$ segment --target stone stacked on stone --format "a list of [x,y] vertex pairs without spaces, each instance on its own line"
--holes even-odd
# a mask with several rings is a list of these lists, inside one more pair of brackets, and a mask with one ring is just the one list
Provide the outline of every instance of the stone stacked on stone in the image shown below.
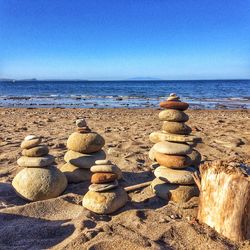
[[159,165],[154,172],[156,179],[152,182],[151,187],[154,193],[158,196],[164,199],[176,202],[185,202],[194,196],[198,195],[198,189],[191,174],[196,171],[201,161],[201,156],[199,152],[192,147],[201,140],[199,138],[191,134],[192,130],[189,126],[184,123],[189,120],[189,116],[184,111],[188,109],[189,104],[181,101],[179,97],[175,94],[170,94],[166,101],[161,102],[160,106],[165,109],[159,113],[159,119],[163,122],[162,131],[152,132],[149,137],[150,141],[156,144],[151,149],[149,153],[149,158],[157,164]]
[[54,198],[58,196],[66,189],[67,185],[67,180],[64,174],[57,168],[53,165],[54,161],[54,157],[52,155],[48,154],[49,152],[47,145],[40,145],[41,141],[41,137],[30,135],[24,138],[24,140],[21,144],[22,151],[22,155],[17,161],[18,165],[24,168],[17,174],[13,180],[12,184],[17,194],[24,199],[31,201],[36,201]]
[[117,180],[122,177],[122,173],[120,169],[116,165],[112,164],[109,160],[97,160],[94,165],[90,169],[93,174],[91,178],[91,184],[88,191],[83,198],[82,205],[89,210],[98,214],[109,214],[114,212],[126,204],[128,197],[126,191],[121,187],[119,185]]
[[87,125],[86,121],[83,119],[77,119],[76,122],[76,131],[70,135],[67,141],[67,146],[68,150],[65,155],[63,159],[67,162],[61,167],[61,171],[65,174],[67,178],[69,183],[77,183],[91,179],[91,175],[90,168],[95,162],[97,160],[106,159],[106,154],[102,149],[103,145],[104,147],[105,141],[103,137],[97,133],[92,131]]

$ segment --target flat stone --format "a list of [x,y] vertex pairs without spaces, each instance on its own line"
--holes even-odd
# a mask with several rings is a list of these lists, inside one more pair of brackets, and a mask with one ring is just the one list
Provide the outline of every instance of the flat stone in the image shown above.
[[180,122],[185,122],[189,120],[189,116],[182,111],[171,109],[167,109],[162,111],[159,113],[159,119],[163,121],[167,121]]
[[106,155],[104,151],[102,150],[98,152],[90,154],[84,154],[70,150],[68,151],[67,151],[64,157],[64,159],[66,162],[76,166],[80,168],[90,168],[95,164],[96,160],[105,159],[106,157]]
[[161,102],[160,103],[160,107],[168,109],[172,109],[184,111],[184,110],[188,109],[189,105],[188,103],[175,101],[163,101]]
[[41,137],[34,135],[29,135],[25,137],[24,140],[25,141],[27,141],[35,139],[39,139]]
[[22,154],[24,156],[34,157],[38,157],[46,155],[49,153],[49,150],[47,146],[45,145],[39,145],[41,146],[37,146],[29,149],[23,149]]
[[193,185],[180,185],[167,183],[157,178],[153,180],[151,184],[151,188],[156,195],[163,199],[168,201],[172,201],[178,203],[186,202],[195,196],[199,196],[199,191],[197,186]]
[[119,167],[118,167],[115,165],[95,165],[91,167],[90,170],[93,173],[115,173],[117,175],[117,179],[121,179],[122,177],[122,172]]
[[105,142],[104,138],[100,135],[96,133],[92,132],[88,133],[84,133],[74,132],[69,137],[67,141],[67,148],[74,151],[82,153],[92,153],[100,151],[103,146],[104,146]]
[[180,101],[180,97],[176,96],[169,96],[167,99],[167,101]]
[[161,167],[156,168],[154,172],[154,175],[161,180],[162,180],[167,183],[178,184],[190,185],[195,183],[193,178],[192,175],[196,170],[196,169],[191,167],[187,167],[184,171],[184,169],[181,170],[168,168],[163,166],[159,166]]
[[187,167],[191,165],[192,161],[191,160],[188,156],[170,155],[168,155],[156,152],[155,155],[156,160],[159,164],[160,165],[166,167],[177,169],[182,169]]
[[38,145],[41,143],[41,138],[34,138],[36,139],[24,140],[21,144],[21,148],[24,149],[29,149]]
[[98,192],[106,191],[114,188],[118,186],[118,181],[116,180],[113,182],[112,182],[101,184],[92,184],[89,186],[89,190],[91,191]]
[[117,174],[111,173],[94,173],[91,178],[91,183],[97,184],[102,183],[106,183],[111,182],[117,179]]
[[53,166],[46,168],[24,168],[17,174],[13,180],[12,184],[17,194],[24,199],[31,201],[35,201],[44,200],[57,197],[66,189],[67,185],[67,180],[64,174],[60,170]]
[[190,154],[188,154],[188,156],[191,160],[192,161],[191,164],[192,165],[196,167],[200,167],[199,166],[201,162],[202,157],[201,154],[196,150],[194,148]]
[[153,147],[154,150],[160,153],[174,155],[185,155],[191,153],[192,149],[192,147],[186,144],[182,143],[171,142],[163,141],[165,142],[160,142],[156,143]]
[[201,138],[198,137],[193,135],[181,135],[168,133],[165,131],[155,131],[157,132],[152,132],[149,137],[149,138],[151,142],[156,143],[163,141],[178,142],[192,142],[197,141],[197,142],[201,141]]
[[111,161],[106,159],[102,160],[97,160],[95,161],[95,165],[112,165]]
[[176,134],[187,135],[191,133],[192,131],[192,130],[189,126],[184,123],[180,122],[172,122],[164,121],[163,123],[162,130],[167,132],[169,133]]
[[49,166],[54,163],[54,156],[50,155],[45,155],[47,156],[35,157],[22,156],[17,160],[17,164],[21,167],[29,167],[33,168],[38,167],[45,167]]
[[68,181],[68,183],[77,183],[85,181],[89,181],[91,178],[92,173],[91,173],[89,169],[87,169],[79,168],[71,164],[67,163],[60,168],[60,169],[65,175]]
[[111,190],[110,190],[102,192],[98,192],[88,191],[83,198],[82,205],[89,210],[98,214],[108,214],[112,213],[116,211],[127,203],[128,199],[128,198],[127,194],[123,188],[119,187],[116,188]]
[[77,127],[82,128],[82,127],[86,127],[87,125],[86,121],[84,120],[86,119],[77,119],[75,123]]

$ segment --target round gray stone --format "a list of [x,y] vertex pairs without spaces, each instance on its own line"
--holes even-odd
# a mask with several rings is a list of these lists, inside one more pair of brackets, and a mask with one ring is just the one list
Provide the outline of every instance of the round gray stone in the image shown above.
[[17,160],[17,164],[21,167],[45,167],[49,166],[54,163],[54,156],[50,155],[45,155],[47,156],[35,157],[22,156]]
[[191,146],[184,143],[179,143],[163,141],[164,142],[159,142],[154,145],[153,148],[156,151],[160,153],[174,155],[184,155],[188,154],[192,152],[192,148]]
[[89,187],[89,191],[100,192],[109,190],[114,188],[118,186],[118,181],[116,180],[113,182],[112,182],[101,184],[91,184]]

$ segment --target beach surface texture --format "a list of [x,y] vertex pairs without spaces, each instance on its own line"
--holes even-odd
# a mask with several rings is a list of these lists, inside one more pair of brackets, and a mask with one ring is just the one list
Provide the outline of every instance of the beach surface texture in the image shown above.
[[[107,158],[119,167],[123,172],[123,179],[118,181],[120,186],[126,187],[150,181],[154,179],[148,153],[153,144],[148,140],[151,132],[161,130],[162,122],[158,119],[159,110],[153,109],[86,109],[40,108],[36,109],[26,108],[0,108],[0,249],[113,249],[242,249],[250,249],[250,242],[235,243],[226,239],[207,226],[199,224],[196,219],[199,198],[195,197],[183,204],[168,203],[153,194],[149,186],[128,193],[130,199],[125,206],[114,213],[109,215],[98,215],[84,208],[81,203],[83,196],[88,190],[90,182],[86,181],[76,184],[70,184],[61,196],[47,200],[34,202],[27,202],[17,196],[11,184],[14,177],[21,169],[16,163],[21,154],[20,144],[24,137],[30,134],[41,135],[45,144],[49,146],[50,154],[54,155],[58,169],[64,164],[64,156],[67,151],[66,144],[67,138],[74,132],[76,119],[85,118],[91,128],[105,138],[106,143],[103,149],[107,153]],[[190,109],[186,112],[190,118],[186,125],[191,127],[194,135],[202,138],[202,142],[195,147],[201,154],[204,161],[234,157],[246,164],[250,165],[250,110],[194,110]]]

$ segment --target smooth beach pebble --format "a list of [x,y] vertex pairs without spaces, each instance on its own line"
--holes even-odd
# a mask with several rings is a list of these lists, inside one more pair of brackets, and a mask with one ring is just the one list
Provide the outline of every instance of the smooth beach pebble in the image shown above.
[[33,135],[29,135],[25,137],[24,140],[25,141],[27,141],[35,139],[39,139],[40,137]]
[[17,160],[17,164],[21,167],[29,167],[33,168],[38,167],[36,168],[42,167],[46,167],[54,163],[54,156],[50,155],[45,155],[47,156],[35,157],[22,156]]
[[68,150],[64,156],[64,159],[66,162],[76,166],[80,168],[88,168],[88,169],[95,164],[96,160],[105,159],[106,157],[106,155],[104,151],[102,150],[98,152],[90,154],[83,154],[78,152],[72,151],[74,150]]
[[192,147],[188,145],[183,143],[179,143],[164,141],[165,142],[160,142],[156,143],[153,147],[153,151],[154,150],[160,153],[174,155],[185,155],[191,153],[192,149]]
[[117,179],[121,179],[122,175],[122,170],[121,172],[120,168],[115,165],[95,165],[91,167],[90,170],[93,173],[115,173],[117,175]]
[[23,156],[36,157],[47,155],[49,152],[49,150],[47,146],[45,145],[39,145],[41,146],[36,146],[29,149],[23,149],[22,154]]
[[179,142],[187,142],[200,141],[200,138],[192,135],[182,135],[172,134],[165,131],[155,131],[157,132],[152,132],[149,136],[150,141],[154,143],[163,142],[161,141]]
[[103,160],[97,160],[95,161],[95,165],[108,165],[112,164],[110,160],[105,159]]
[[180,98],[177,96],[169,96],[167,99],[167,101],[180,101]]
[[195,196],[199,196],[199,191],[197,186],[193,185],[180,185],[167,183],[157,178],[153,180],[151,184],[151,188],[156,195],[165,200],[170,201],[170,200],[174,202],[179,203],[186,202]]
[[154,175],[161,180],[162,180],[167,183],[180,184],[184,184],[186,185],[193,184],[195,183],[193,178],[192,175],[196,170],[195,168],[188,167],[184,170],[185,169],[180,170],[168,168],[163,166],[159,166],[161,167],[156,168],[154,172]]
[[89,210],[98,214],[109,214],[114,212],[125,205],[127,203],[128,199],[128,198],[127,194],[123,188],[119,187],[115,188],[107,191],[101,192],[88,191],[83,198],[82,205]]
[[114,188],[118,186],[118,181],[116,180],[113,182],[112,182],[101,184],[91,184],[89,187],[89,191],[100,192],[109,190]]
[[163,121],[170,121],[181,122],[185,122],[189,120],[189,116],[182,111],[171,109],[167,109],[162,111],[159,113],[159,119]]
[[32,201],[36,201],[48,199],[57,197],[66,189],[67,185],[67,180],[64,174],[60,170],[53,166],[46,168],[25,168],[18,173],[13,180],[12,184],[17,194],[21,197],[27,200]]
[[60,169],[65,175],[68,181],[68,183],[77,183],[89,180],[91,179],[91,176],[92,174],[89,169],[79,168],[71,164],[67,163],[60,168]]
[[180,122],[172,122],[164,121],[163,123],[162,130],[168,132],[168,133],[177,134],[187,135],[191,133],[192,131],[192,130],[189,126],[184,123]]
[[102,183],[106,183],[111,182],[117,179],[117,174],[111,173],[94,173],[91,178],[91,183],[97,184]]
[[161,102],[160,103],[160,107],[168,109],[174,109],[183,111],[187,109],[188,109],[189,105],[188,103],[175,101],[163,101]]
[[153,147],[152,147],[149,152],[149,157],[151,161],[155,161],[155,152],[156,152]]
[[69,137],[67,141],[67,148],[74,151],[82,153],[91,153],[98,152],[104,146],[105,142],[104,138],[100,135],[96,133],[93,132],[87,133],[82,134],[77,132],[73,132]]
[[178,169],[182,169],[187,167],[188,165],[189,167],[192,162],[191,160],[188,156],[172,155],[168,155],[156,152],[155,155],[156,160],[159,164],[160,165],[166,167]]
[[24,140],[21,144],[21,148],[24,149],[29,149],[38,145],[41,143],[41,138],[34,138],[36,139]]
[[77,127],[82,128],[82,127],[86,127],[87,125],[86,121],[84,120],[86,119],[77,119],[75,123]]

